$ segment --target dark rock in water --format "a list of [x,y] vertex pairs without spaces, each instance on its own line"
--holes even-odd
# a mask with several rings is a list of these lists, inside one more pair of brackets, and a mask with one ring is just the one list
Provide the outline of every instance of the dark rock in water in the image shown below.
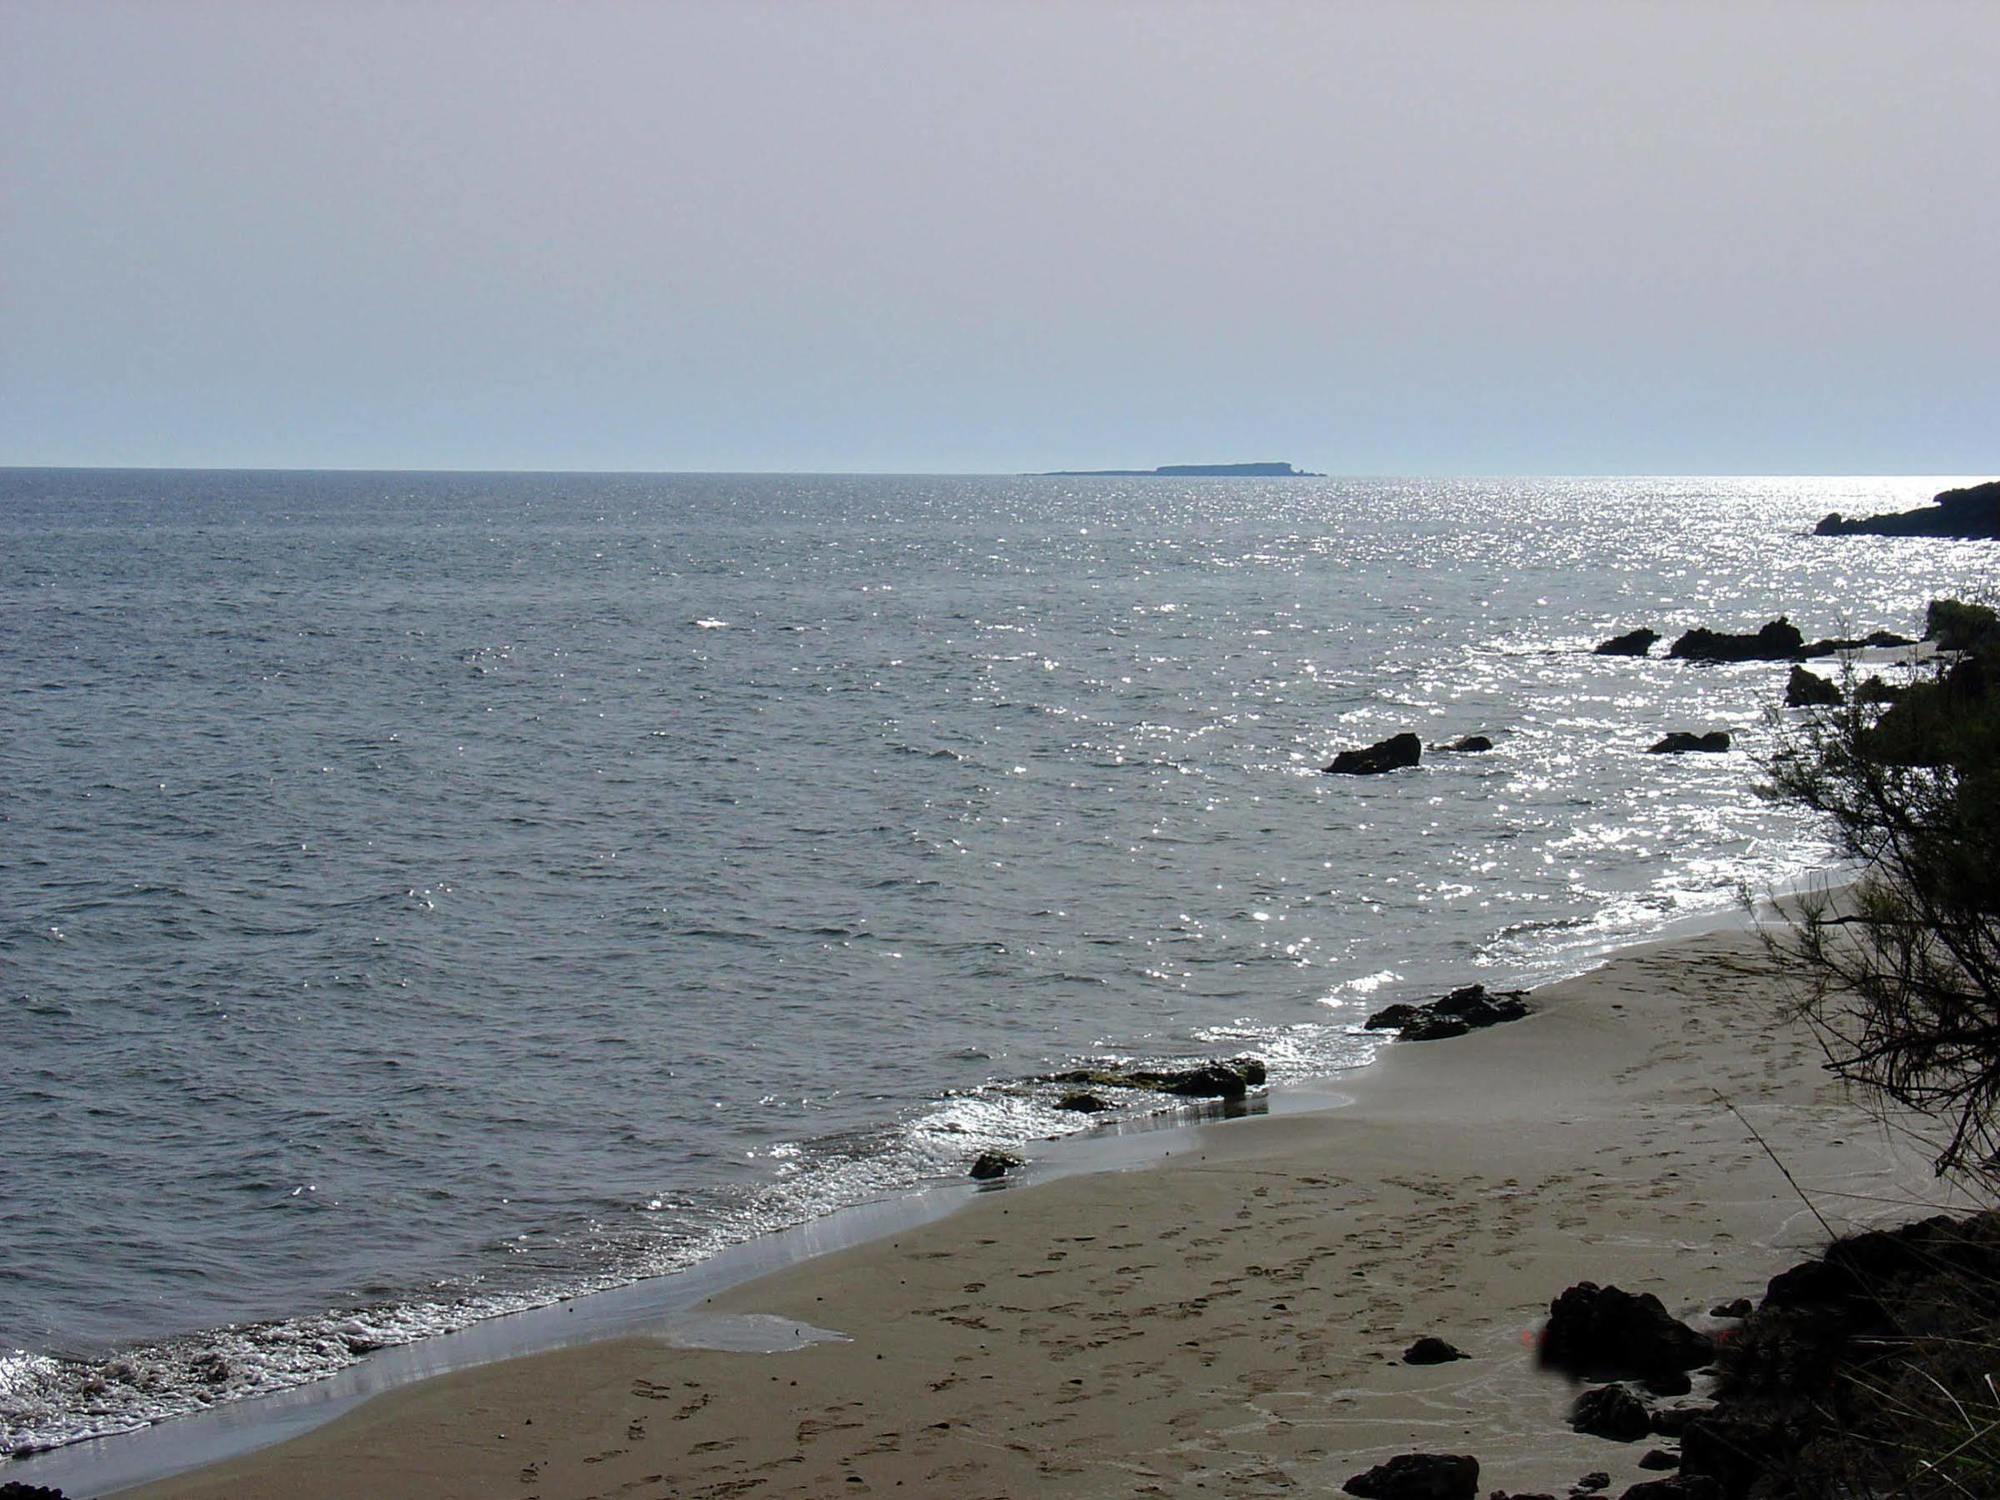
[[1085,1113],[1103,1112],[1113,1107],[1110,1103],[1099,1096],[1085,1092],[1077,1092],[1064,1095],[1055,1107],[1061,1110]]
[[1680,1462],[1679,1456],[1662,1449],[1649,1449],[1637,1462],[1641,1468],[1656,1471],[1678,1469]]
[[1667,735],[1650,747],[1647,754],[1718,753],[1729,751],[1732,737],[1724,730],[1700,734],[1678,730]]
[[1363,1029],[1399,1028],[1402,1041],[1436,1040],[1462,1035],[1471,1030],[1520,1019],[1529,1013],[1523,991],[1490,992],[1481,984],[1460,987],[1439,1000],[1420,1006],[1399,1002],[1369,1016]]
[[1645,628],[1639,628],[1603,641],[1594,648],[1594,655],[1643,656],[1648,655],[1652,646],[1661,638],[1658,632]]
[[1878,674],[1873,674],[1855,687],[1854,696],[1856,702],[1862,704],[1892,704],[1903,696],[1904,691],[1902,687],[1889,684]]
[[1650,1394],[1663,1397],[1675,1397],[1689,1394],[1692,1389],[1692,1381],[1685,1371],[1656,1371],[1646,1376],[1642,1383]]
[[37,1486],[15,1481],[0,1484],[0,1500],[65,1500],[64,1492],[58,1488]]
[[1614,1286],[1583,1282],[1566,1289],[1551,1305],[1550,1319],[1541,1339],[1540,1358],[1545,1365],[1579,1376],[1639,1376],[1698,1367],[1714,1358],[1713,1341],[1668,1314],[1658,1298],[1649,1293],[1633,1295]]
[[1651,1430],[1650,1416],[1643,1402],[1623,1385],[1612,1384],[1586,1390],[1578,1396],[1572,1406],[1570,1425],[1575,1431],[1620,1442],[1632,1442],[1648,1436]]
[[1696,661],[1735,662],[1759,660],[1787,660],[1800,655],[1805,644],[1801,632],[1782,615],[1753,633],[1726,633],[1698,627],[1681,635],[1669,648],[1669,658]]
[[1476,1500],[1479,1466],[1475,1457],[1432,1454],[1402,1454],[1345,1481],[1342,1492],[1369,1500]]
[[1698,1476],[1678,1475],[1666,1479],[1642,1482],[1626,1489],[1619,1500],[1723,1500],[1723,1491],[1710,1479]]
[[1972,539],[2000,539],[2000,480],[1970,487],[1942,492],[1935,497],[1932,506],[1904,512],[1886,513],[1849,520],[1837,512],[1824,517],[1814,529],[1821,536],[1857,535],[1926,536]]
[[1823,638],[1803,648],[1799,654],[1808,657],[1822,657],[1869,648],[1889,648],[1906,647],[1916,644],[1908,638],[1886,630],[1878,630],[1859,638]]
[[990,1180],[999,1178],[1023,1164],[1019,1157],[1004,1152],[987,1152],[981,1154],[971,1166],[969,1175],[976,1180]]
[[1266,1065],[1258,1058],[1247,1056],[1176,1070],[1123,1069],[1119,1068],[1079,1069],[1044,1077],[1045,1082],[1102,1087],[1143,1089],[1186,1097],[1221,1098],[1227,1100],[1244,1099],[1249,1088],[1263,1085],[1267,1079]]
[[1826,678],[1802,666],[1794,665],[1788,677],[1785,696],[1786,707],[1837,706],[1845,700],[1840,688]]
[[1341,751],[1323,770],[1323,774],[1364,775],[1381,774],[1420,763],[1422,748],[1421,739],[1413,733],[1404,732],[1365,748]]
[[1462,1360],[1469,1357],[1461,1350],[1443,1339],[1433,1336],[1424,1336],[1415,1341],[1403,1354],[1402,1362],[1413,1365],[1433,1365]]
[[1741,1319],[1749,1317],[1754,1310],[1754,1305],[1747,1297],[1740,1297],[1711,1308],[1711,1316],[1720,1318]]
[[1480,983],[1455,989],[1440,1000],[1431,1003],[1430,1009],[1437,1014],[1465,1019],[1477,1027],[1521,1019],[1529,1011],[1522,997],[1526,991],[1490,992]]
[[1494,743],[1490,737],[1483,735],[1467,735],[1451,743],[1433,747],[1443,753],[1482,753],[1490,751],[1494,748]]

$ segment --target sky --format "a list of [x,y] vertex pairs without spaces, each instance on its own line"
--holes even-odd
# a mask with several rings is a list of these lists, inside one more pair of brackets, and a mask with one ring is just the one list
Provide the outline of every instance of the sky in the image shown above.
[[408,468],[983,472],[1280,458],[1336,474],[2000,472],[2000,0],[1316,3],[754,3],[0,0],[0,464]]

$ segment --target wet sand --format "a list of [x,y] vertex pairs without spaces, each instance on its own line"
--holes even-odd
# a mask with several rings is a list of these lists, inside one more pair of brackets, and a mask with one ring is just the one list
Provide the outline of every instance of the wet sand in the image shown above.
[[[1337,1492],[1343,1480],[1394,1453],[1423,1450],[1477,1455],[1481,1489],[1564,1491],[1586,1471],[1608,1471],[1613,1495],[1650,1474],[1636,1465],[1649,1443],[1619,1444],[1567,1431],[1571,1384],[1536,1368],[1530,1343],[1551,1298],[1578,1279],[1650,1291],[1701,1327],[1712,1304],[1748,1294],[1824,1240],[1824,1231],[1751,1131],[1761,1134],[1836,1227],[1905,1216],[1912,1204],[1946,1202],[1917,1148],[1873,1120],[1823,1073],[1809,1032],[1778,1019],[1779,987],[1752,936],[1730,933],[1631,950],[1591,974],[1538,991],[1529,1019],[1451,1041],[1399,1044],[1346,1085],[1346,1107],[1189,1129],[1162,1165],[989,1191],[947,1219],[815,1260],[714,1296],[695,1318],[608,1342],[475,1368],[383,1396],[301,1439],[125,1494],[160,1500],[346,1497],[676,1497],[1277,1495]],[[846,1335],[777,1353],[677,1347],[671,1337],[777,1345],[791,1327]],[[1449,1339],[1471,1357],[1431,1368],[1401,1364],[1401,1350],[1425,1333]]]

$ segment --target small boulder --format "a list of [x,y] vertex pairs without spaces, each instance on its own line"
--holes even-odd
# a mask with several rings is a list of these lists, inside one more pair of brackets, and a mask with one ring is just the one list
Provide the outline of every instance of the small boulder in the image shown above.
[[1604,1471],[1593,1471],[1580,1477],[1572,1488],[1572,1494],[1592,1494],[1607,1489],[1611,1481],[1608,1473]]
[[1642,627],[1605,640],[1594,648],[1594,654],[1637,657],[1648,655],[1652,646],[1661,638],[1658,632]]
[[1477,1500],[1479,1465],[1475,1457],[1434,1454],[1404,1454],[1393,1458],[1345,1481],[1342,1492],[1369,1500]]
[[1729,751],[1732,737],[1724,730],[1700,734],[1678,731],[1667,735],[1650,747],[1648,754],[1718,753]]
[[1006,1152],[985,1152],[980,1154],[971,1166],[969,1174],[973,1179],[982,1181],[996,1179],[1006,1175],[1009,1171],[1022,1165],[1022,1159]]
[[1465,736],[1451,743],[1433,747],[1436,750],[1447,753],[1482,753],[1490,751],[1494,748],[1494,741],[1488,736],[1475,734]]
[[1680,1463],[1679,1456],[1662,1449],[1655,1448],[1649,1450],[1638,1460],[1639,1468],[1655,1471],[1664,1471],[1677,1469]]
[[1370,1015],[1364,1024],[1364,1029],[1370,1030],[1400,1028],[1407,1026],[1422,1018],[1424,1011],[1422,1007],[1407,1003],[1395,1003]]
[[1791,668],[1786,687],[1785,701],[1786,707],[1806,707],[1837,706],[1844,702],[1844,696],[1840,688],[1826,678],[1802,666],[1795,665]]
[[1381,774],[1421,763],[1422,743],[1417,734],[1405,732],[1362,749],[1345,750],[1338,753],[1330,764],[1323,768],[1323,774],[1364,775]]
[[1433,1336],[1425,1336],[1416,1340],[1402,1355],[1402,1362],[1412,1365],[1433,1365],[1462,1360],[1469,1357],[1465,1352],[1441,1338]]
[[1651,1430],[1650,1416],[1643,1402],[1623,1385],[1612,1384],[1585,1390],[1576,1399],[1572,1407],[1570,1425],[1575,1431],[1620,1442],[1633,1442],[1648,1436]]
[[1746,1319],[1754,1312],[1754,1305],[1748,1297],[1740,1297],[1715,1306],[1710,1309],[1711,1316],[1732,1319]]
[[1613,1286],[1602,1287],[1587,1281],[1568,1287],[1551,1305],[1550,1318],[1542,1337],[1540,1351],[1543,1364],[1578,1376],[1641,1377],[1658,1372],[1690,1369],[1709,1363],[1715,1355],[1712,1340],[1669,1315],[1657,1297],[1649,1293],[1632,1294]]

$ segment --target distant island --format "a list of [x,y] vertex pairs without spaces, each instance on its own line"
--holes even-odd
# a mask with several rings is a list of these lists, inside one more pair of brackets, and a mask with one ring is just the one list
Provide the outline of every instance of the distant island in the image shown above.
[[1250,462],[1242,463],[1165,465],[1150,470],[1120,469],[1047,471],[1039,477],[1172,477],[1289,478],[1326,476],[1314,472],[1297,470],[1289,462]]
[[1936,496],[1931,505],[1914,510],[1849,519],[1836,512],[1823,518],[1814,529],[1818,535],[1930,536],[1966,539],[2000,539],[2000,480],[1943,492]]

